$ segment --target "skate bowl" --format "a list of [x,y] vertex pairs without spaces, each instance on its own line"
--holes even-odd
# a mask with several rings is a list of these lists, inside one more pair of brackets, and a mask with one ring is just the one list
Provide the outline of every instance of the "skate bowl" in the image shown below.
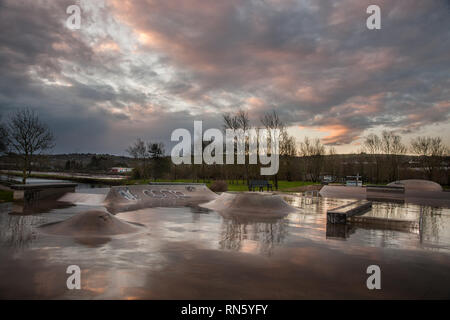
[[243,219],[255,219],[259,220],[264,219],[276,219],[284,217],[290,213],[297,212],[299,210],[286,203],[279,195],[273,194],[265,194],[254,192],[235,193],[233,192],[226,192],[221,194],[218,198],[206,203],[201,204],[198,206],[216,211],[223,216],[228,218]]
[[135,210],[152,207],[172,207],[193,206],[213,200],[217,198],[217,194],[213,192],[204,184],[172,184],[157,183],[157,184],[121,186],[112,187],[104,200],[104,204],[108,211],[114,214],[119,212]]
[[138,224],[129,223],[118,218],[109,213],[99,210],[90,210],[75,215],[68,219],[63,221],[44,225],[40,227],[40,231],[47,234],[68,236],[80,238],[81,237],[107,237],[115,235],[126,234],[138,232],[141,228]]
[[405,192],[412,191],[433,191],[431,192],[439,191],[437,192],[443,191],[441,185],[435,182],[427,180],[415,179],[410,179],[408,180],[401,180],[392,182],[387,185],[387,186],[394,187],[404,187],[405,191]]

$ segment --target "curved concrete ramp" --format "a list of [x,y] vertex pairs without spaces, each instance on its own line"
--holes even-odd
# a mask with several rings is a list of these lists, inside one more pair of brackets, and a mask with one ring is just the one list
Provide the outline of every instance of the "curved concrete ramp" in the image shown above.
[[120,186],[112,187],[107,195],[105,199],[105,205],[108,211],[113,213],[136,210],[151,207],[168,207],[193,206],[216,199],[218,195],[213,192],[203,184],[151,184],[149,185],[140,185]]
[[326,185],[322,187],[319,193],[322,197],[333,198],[354,199],[361,200],[366,199],[366,188],[360,187],[349,186],[337,185]]
[[272,219],[281,218],[292,212],[297,212],[298,210],[287,203],[278,195],[274,194],[266,194],[249,192],[239,193],[226,192],[221,194],[217,199],[204,204],[200,204],[199,206],[216,211],[226,217],[237,218],[266,219]]
[[79,205],[102,206],[104,202],[106,195],[107,194],[97,194],[81,193],[77,193],[73,192],[75,193],[67,193],[57,200],[63,202],[67,202]]
[[106,212],[98,210],[92,210],[80,213],[64,221],[45,225],[40,227],[41,231],[48,234],[63,235],[77,237],[105,237],[113,235],[125,234],[137,232],[140,228],[136,225],[126,222]]
[[406,192],[409,191],[443,191],[443,189],[440,184],[437,183],[432,181],[427,180],[415,179],[410,179],[406,180],[401,180],[392,182],[387,185],[390,186],[404,187]]

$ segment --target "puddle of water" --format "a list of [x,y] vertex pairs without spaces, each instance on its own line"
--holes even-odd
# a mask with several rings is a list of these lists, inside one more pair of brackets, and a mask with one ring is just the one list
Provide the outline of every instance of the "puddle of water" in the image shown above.
[[[269,222],[249,221],[243,222],[223,218],[219,213],[193,208],[151,208],[117,214],[118,218],[145,225],[145,232],[110,237],[100,242],[85,242],[76,238],[42,234],[37,227],[42,224],[64,220],[77,213],[96,208],[82,205],[53,209],[43,213],[28,216],[10,215],[11,204],[2,204],[0,210],[0,298],[54,298],[83,299],[87,298],[148,299],[261,299],[344,298],[450,298],[450,210],[406,204],[374,203],[372,211],[366,214],[372,217],[410,221],[420,221],[420,228],[394,230],[358,223],[350,224],[342,229],[327,225],[325,211],[352,201],[322,198],[311,200],[293,196],[285,199],[300,210],[281,219]],[[379,265],[382,273],[382,290],[368,290],[366,286],[366,268],[373,264]],[[81,290],[68,290],[66,268],[74,264],[81,267]]]

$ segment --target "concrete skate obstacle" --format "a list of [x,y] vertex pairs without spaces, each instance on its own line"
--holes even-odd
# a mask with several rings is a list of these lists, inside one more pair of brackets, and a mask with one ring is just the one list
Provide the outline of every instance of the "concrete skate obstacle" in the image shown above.
[[140,185],[118,186],[112,187],[106,197],[104,203],[108,211],[112,213],[135,210],[152,207],[170,207],[193,206],[213,200],[218,196],[213,192],[204,184],[182,183],[153,183],[148,185]]
[[339,223],[346,223],[348,218],[352,217],[352,216],[364,214],[372,208],[372,201],[363,200],[352,202],[347,204],[327,211],[327,222],[334,224]]
[[281,218],[292,212],[296,212],[299,210],[286,203],[279,195],[273,194],[266,194],[254,192],[223,192],[218,198],[207,203],[201,204],[199,206],[218,212],[225,217],[234,218],[249,218],[261,220],[262,219],[274,219]]

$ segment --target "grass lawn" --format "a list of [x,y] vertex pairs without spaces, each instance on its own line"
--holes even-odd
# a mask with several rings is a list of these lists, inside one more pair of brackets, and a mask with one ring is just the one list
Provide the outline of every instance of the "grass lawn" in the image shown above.
[[[32,174],[28,177],[48,179],[69,180],[82,183],[96,183],[108,185],[123,185],[146,184],[150,183],[155,181],[152,179],[131,179],[121,180],[119,179],[115,180],[95,178],[72,177],[60,175],[55,175],[41,174],[38,172]],[[301,181],[294,181],[278,180],[278,191],[290,191],[288,189],[310,185],[319,184],[317,183]],[[242,180],[233,180],[234,184],[229,179],[228,184],[228,191],[248,191],[248,187],[247,184],[242,182]],[[203,183],[203,180],[200,179],[197,181],[190,179],[179,179],[173,180],[161,179],[157,179],[156,182],[175,182],[194,183],[196,182]],[[205,182],[208,187],[212,184],[212,179]],[[21,176],[21,173],[9,173],[12,175]],[[270,182],[273,184],[273,181]]]
[[12,202],[13,200],[13,193],[12,191],[0,190],[0,202]]
[[[278,183],[279,191],[283,191],[286,189],[305,186],[309,185],[318,184],[318,183],[309,182],[301,181],[291,181],[279,180]],[[228,191],[248,191],[248,186],[244,182],[244,185],[240,179],[238,184],[236,181],[233,185],[230,180],[228,182]],[[154,182],[154,180],[144,179],[138,180],[130,180],[124,181],[124,184],[147,184],[150,182]],[[196,182],[191,179],[165,180],[159,179],[155,182],[178,182],[191,183]],[[211,185],[212,181],[205,182],[208,187]],[[198,183],[203,183],[203,180],[199,180]],[[271,181],[272,185],[274,183]]]

